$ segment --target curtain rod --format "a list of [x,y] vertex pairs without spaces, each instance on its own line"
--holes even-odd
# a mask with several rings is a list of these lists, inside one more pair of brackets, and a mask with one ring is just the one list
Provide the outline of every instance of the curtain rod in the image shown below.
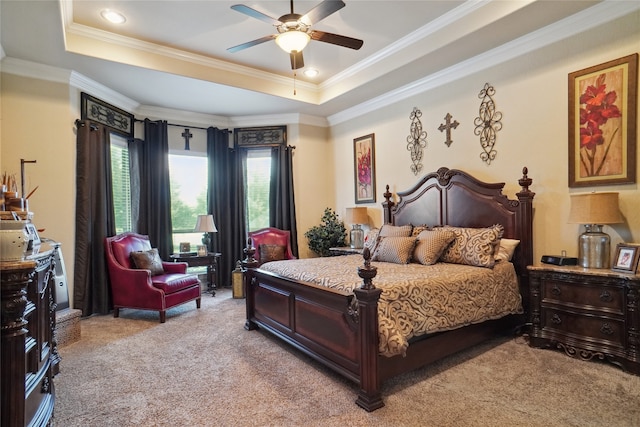
[[[185,128],[194,129],[207,130],[208,128],[201,127],[197,126],[186,125],[178,124],[167,123],[168,126],[181,127]],[[135,122],[144,122],[145,120],[138,119],[134,119]],[[221,129],[230,133],[233,133],[233,131],[229,129]]]

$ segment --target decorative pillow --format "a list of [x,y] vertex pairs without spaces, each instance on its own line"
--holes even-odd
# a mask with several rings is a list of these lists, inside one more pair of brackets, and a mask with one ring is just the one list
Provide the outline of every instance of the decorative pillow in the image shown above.
[[454,231],[455,239],[443,253],[439,259],[444,262],[492,268],[495,263],[495,259],[494,255],[504,230],[502,225],[498,224],[491,227],[485,228],[468,228],[445,226],[442,229]]
[[496,261],[504,260],[505,261],[511,261],[514,253],[517,246],[521,240],[509,239],[504,238],[500,240],[499,249],[496,253],[495,256]]
[[371,254],[373,254],[377,241],[380,230],[379,228],[372,228],[367,232],[364,243],[364,248],[368,248],[370,250]]
[[385,223],[380,230],[379,236],[384,237],[410,237],[412,230],[412,225],[396,226],[390,225]]
[[412,231],[411,236],[413,237],[417,237],[421,232],[429,229],[429,227],[428,226],[423,224],[424,225],[412,226]]
[[259,244],[259,259],[261,263],[270,262],[268,261],[286,260],[286,246],[282,245]]
[[372,261],[378,261],[395,263],[400,264],[406,264],[410,261],[416,242],[416,237],[399,237],[395,236],[387,237],[379,236],[375,250],[372,257]]
[[413,260],[424,265],[432,265],[436,263],[444,251],[454,239],[455,235],[453,231],[442,229],[435,229],[433,230],[425,230],[418,234],[417,239],[418,239],[413,253]]
[[163,268],[162,261],[156,248],[151,249],[146,251],[132,251],[130,255],[133,264],[137,269],[141,269],[150,270],[152,276],[164,274],[164,270]]

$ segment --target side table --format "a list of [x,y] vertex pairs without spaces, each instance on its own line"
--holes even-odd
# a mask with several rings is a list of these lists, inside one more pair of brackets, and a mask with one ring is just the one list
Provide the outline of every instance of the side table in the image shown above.
[[220,253],[211,253],[211,252],[203,256],[193,255],[173,254],[169,257],[175,262],[186,262],[189,267],[203,266],[207,266],[207,292],[210,292],[215,297],[215,290],[217,287],[217,281],[216,277],[218,260],[222,254]]
[[607,269],[594,269],[571,266],[529,265],[531,306],[530,320],[532,325],[529,344],[533,347],[552,347],[563,350],[567,355],[585,360],[598,359],[609,361],[636,375],[640,375],[640,275],[615,272]]

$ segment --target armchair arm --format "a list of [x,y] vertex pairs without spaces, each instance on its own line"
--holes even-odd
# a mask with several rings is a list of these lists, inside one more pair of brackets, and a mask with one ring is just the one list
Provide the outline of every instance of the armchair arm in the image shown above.
[[171,262],[163,261],[162,264],[163,264],[163,268],[166,273],[173,274],[186,274],[187,266],[188,268],[188,263],[184,262]]
[[134,307],[145,307],[151,303],[156,304],[162,304],[163,296],[163,291],[155,287],[152,283],[150,270],[125,268],[117,263],[110,259],[108,265],[110,280],[114,305],[118,305]]

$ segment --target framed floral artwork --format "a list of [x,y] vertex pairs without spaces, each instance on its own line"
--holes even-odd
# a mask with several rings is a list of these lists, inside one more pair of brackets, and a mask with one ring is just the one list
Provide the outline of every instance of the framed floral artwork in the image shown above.
[[569,74],[568,84],[569,92],[569,187],[578,187],[617,184],[630,184],[636,182],[636,125],[638,69],[638,53],[627,56]]
[[376,199],[375,174],[375,143],[374,134],[370,134],[365,136],[354,139],[354,165],[355,187],[355,204],[366,203],[375,203]]

